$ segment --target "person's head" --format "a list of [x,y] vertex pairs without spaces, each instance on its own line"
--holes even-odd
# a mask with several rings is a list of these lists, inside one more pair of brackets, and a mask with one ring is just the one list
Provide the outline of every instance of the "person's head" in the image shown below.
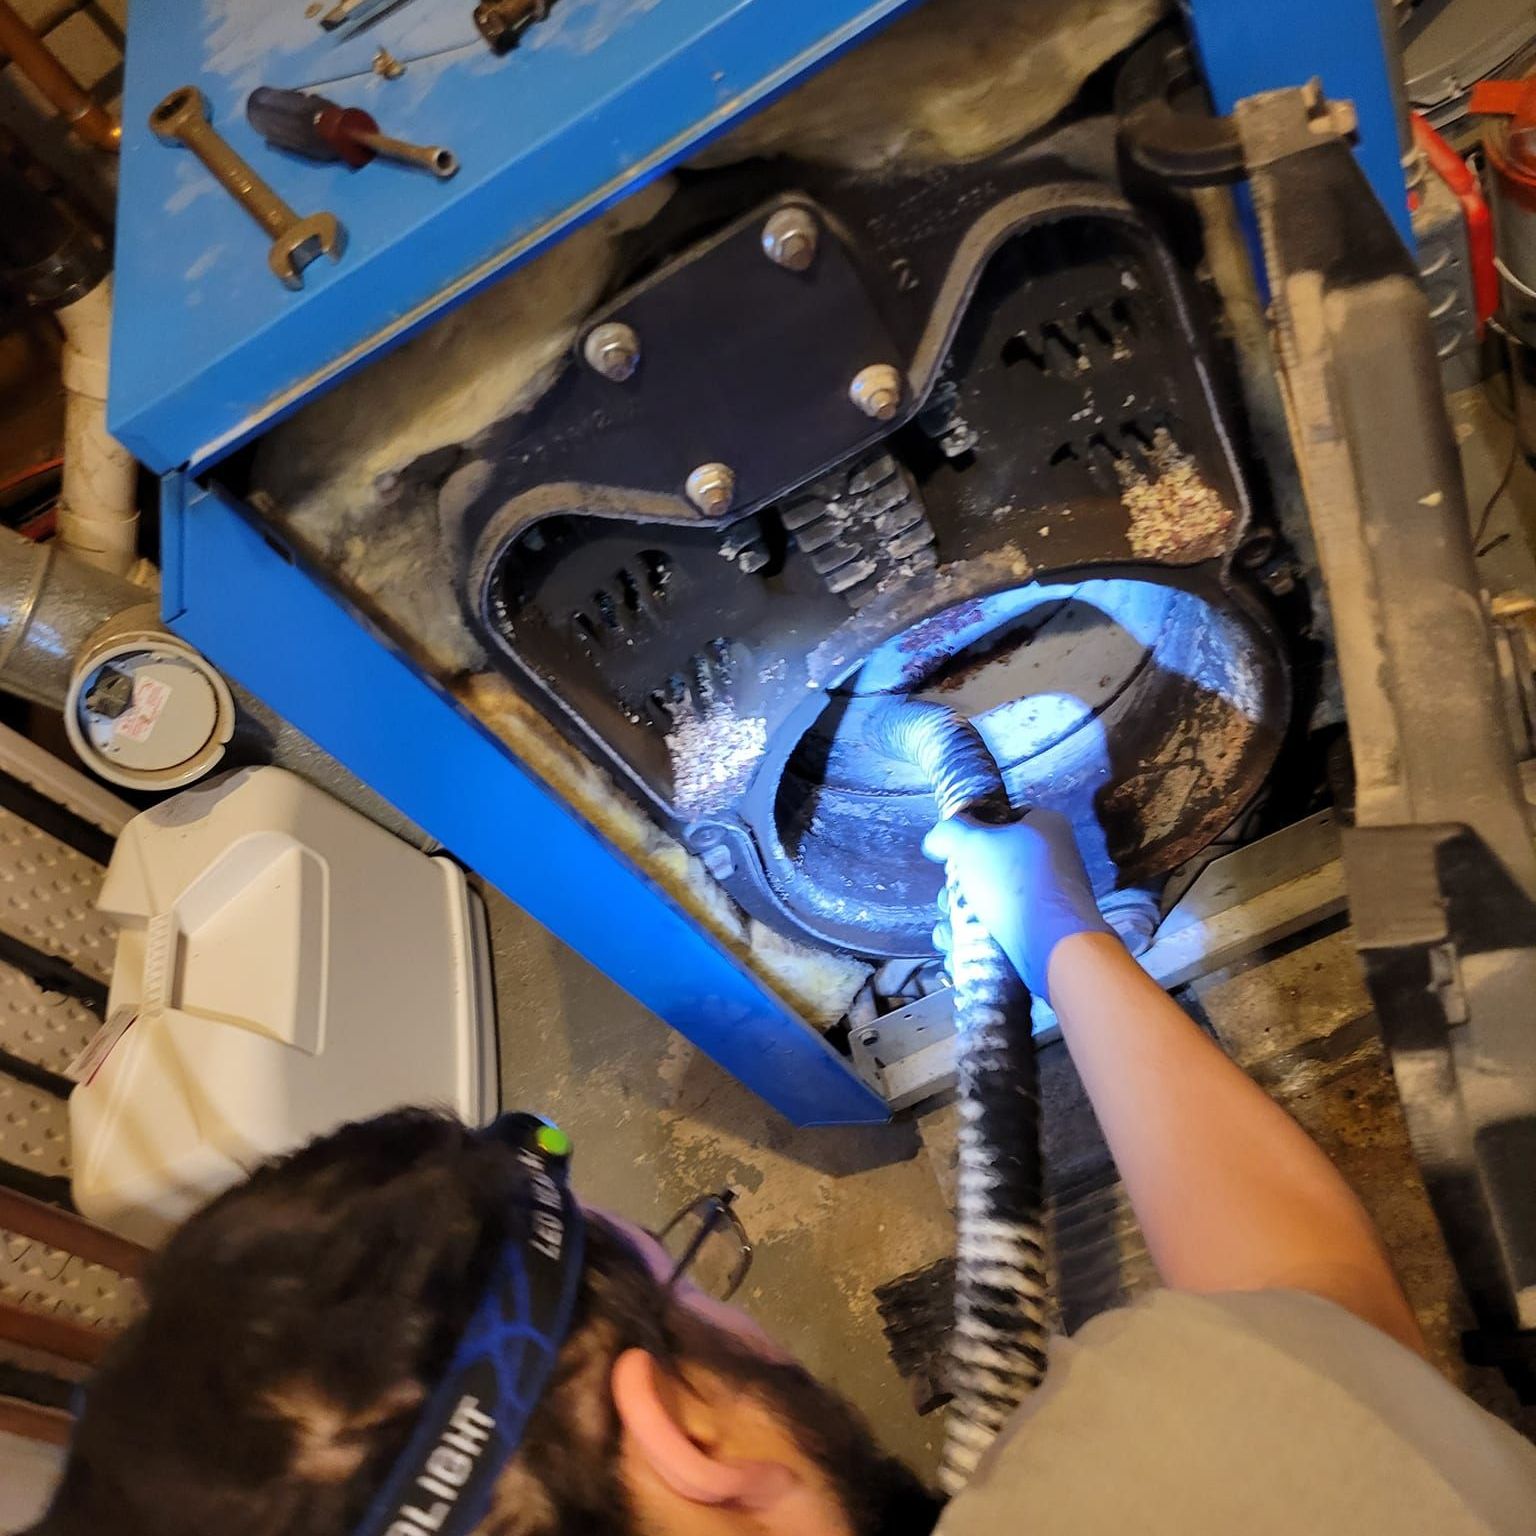
[[[89,1386],[62,1485],[36,1536],[351,1536],[410,1437],[419,1411],[445,1369],[506,1243],[529,1234],[535,1207],[528,1173],[508,1144],[427,1112],[403,1112],[353,1125],[263,1168],[187,1222],[150,1269],[147,1312],[118,1342]],[[518,1451],[500,1474],[480,1536],[805,1536],[927,1532],[938,1507],[914,1476],[879,1450],[853,1410],[780,1353],[740,1314],[683,1283],[668,1288],[665,1254],[651,1237],[611,1217],[587,1213],[585,1258],[570,1331]]]

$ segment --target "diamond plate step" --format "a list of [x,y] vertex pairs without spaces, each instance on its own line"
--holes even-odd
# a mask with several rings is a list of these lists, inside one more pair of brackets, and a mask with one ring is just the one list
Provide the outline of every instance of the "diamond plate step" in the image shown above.
[[[97,863],[4,807],[0,807],[0,932],[65,961],[83,974],[105,982],[110,978],[116,939],[115,928],[95,910],[104,872]],[[107,1268],[0,1227],[0,1299],[89,1326],[117,1331],[128,1323],[143,1304],[137,1285]],[[81,1002],[46,991],[20,970],[0,964],[0,1046],[28,1062],[61,1073],[95,1035],[100,1021]],[[0,1158],[38,1175],[67,1178],[71,1170],[67,1103],[0,1072]],[[50,793],[49,762],[31,743],[7,733],[0,746],[19,757],[42,793]],[[97,824],[120,830],[91,799],[88,784],[74,796]],[[25,1359],[18,1363],[51,1371],[47,1361]]]
[[104,981],[110,977],[116,937],[114,926],[97,912],[95,905],[104,873],[99,865],[4,808],[0,808],[0,931],[66,961],[85,974]]
[[68,1177],[70,1170],[68,1113],[66,1103],[45,1092],[26,1086],[0,1071],[0,1158],[38,1174],[54,1177]]
[[60,1074],[84,1048],[100,1026],[100,1020],[79,1001],[42,990],[32,979],[14,968],[0,964],[0,1046],[29,1062]]

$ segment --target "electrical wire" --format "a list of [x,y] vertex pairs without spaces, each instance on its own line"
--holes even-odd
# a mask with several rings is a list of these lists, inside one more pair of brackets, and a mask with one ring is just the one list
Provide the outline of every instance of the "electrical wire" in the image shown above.
[[1475,551],[1482,552],[1480,548],[1494,509],[1505,493],[1512,479],[1518,457],[1519,439],[1517,430],[1512,432],[1509,451],[1503,473],[1484,505],[1474,531],[1472,542]]

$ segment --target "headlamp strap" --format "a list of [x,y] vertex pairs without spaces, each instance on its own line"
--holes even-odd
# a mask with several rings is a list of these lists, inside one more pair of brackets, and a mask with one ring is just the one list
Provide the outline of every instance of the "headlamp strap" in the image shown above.
[[353,1536],[469,1536],[486,1517],[497,1477],[521,1444],[530,1418],[548,1384],[569,1329],[582,1273],[584,1226],[581,1211],[566,1185],[564,1159],[547,1157],[534,1143],[518,1148],[532,1190],[531,1230],[527,1236],[507,1243],[446,1372],[421,1412],[415,1431]]

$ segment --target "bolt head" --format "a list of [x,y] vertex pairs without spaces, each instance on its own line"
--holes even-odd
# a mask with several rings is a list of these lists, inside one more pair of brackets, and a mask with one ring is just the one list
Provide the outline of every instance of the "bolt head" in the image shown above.
[[1330,126],[1339,137],[1353,137],[1358,133],[1359,125],[1357,109],[1352,101],[1338,101],[1329,103],[1328,114]]
[[867,1048],[871,1048],[878,1044],[880,1036],[878,1030],[873,1028],[867,1028],[860,1033],[859,1038],[860,1044]]
[[850,398],[858,408],[873,419],[887,421],[893,419],[899,411],[903,397],[903,383],[901,374],[893,365],[877,364],[865,368],[856,375],[849,389]]
[[638,368],[641,357],[641,348],[638,334],[629,326],[619,322],[608,322],[595,327],[587,336],[583,346],[583,354],[589,366],[602,376],[614,382],[623,382],[632,377]]
[[691,503],[707,516],[719,517],[729,510],[734,500],[736,483],[734,471],[727,465],[717,462],[700,465],[689,475],[685,487],[686,494]]
[[716,880],[727,880],[735,874],[735,861],[731,849],[723,844],[718,844],[703,850],[702,861],[709,872]]
[[792,271],[801,272],[808,270],[814,261],[819,241],[819,229],[816,221],[809,211],[801,208],[783,208],[772,215],[764,225],[761,238],[763,251],[775,264]]

